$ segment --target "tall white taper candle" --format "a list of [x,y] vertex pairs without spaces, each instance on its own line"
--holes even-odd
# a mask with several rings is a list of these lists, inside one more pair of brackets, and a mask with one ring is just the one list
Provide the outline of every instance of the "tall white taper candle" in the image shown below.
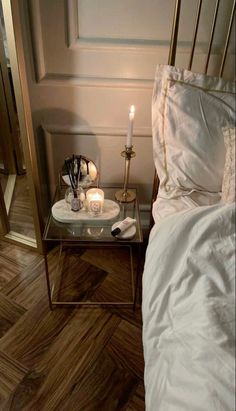
[[135,112],[135,108],[133,104],[130,108],[129,115],[129,120],[127,136],[126,146],[129,147],[133,146],[132,145],[133,127],[133,123]]

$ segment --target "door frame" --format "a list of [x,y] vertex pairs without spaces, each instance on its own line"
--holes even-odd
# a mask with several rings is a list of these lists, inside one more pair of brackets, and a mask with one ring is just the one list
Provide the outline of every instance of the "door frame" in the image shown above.
[[1,115],[0,132],[2,137],[0,143],[3,156],[3,165],[4,167],[2,171],[6,174],[15,174],[16,172],[14,157],[12,147],[13,146],[12,133],[13,130],[10,121],[10,116],[11,114],[8,105],[9,98],[8,96],[10,83],[6,76],[7,72],[6,73],[7,67],[6,60],[4,50],[2,37],[0,32],[0,105]]
[[40,182],[37,163],[37,156],[32,121],[30,101],[27,80],[26,69],[23,46],[23,39],[22,28],[20,22],[19,0],[3,0],[2,5],[11,65],[12,78],[14,87],[17,110],[19,124],[20,128],[23,152],[25,164],[27,172],[27,179],[30,191],[33,216],[36,240],[30,239],[17,233],[9,231],[5,236],[6,239],[12,242],[35,248],[41,253],[43,252],[42,239],[43,221],[41,209],[40,190]]

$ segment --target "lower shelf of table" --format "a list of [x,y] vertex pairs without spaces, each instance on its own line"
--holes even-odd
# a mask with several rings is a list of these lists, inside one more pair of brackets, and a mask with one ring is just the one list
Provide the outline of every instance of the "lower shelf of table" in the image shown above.
[[136,255],[134,257],[132,247],[123,245],[125,246],[116,248],[117,247],[107,249],[106,247],[97,248],[75,248],[61,246],[59,250],[54,252],[54,258],[48,257],[48,285],[51,307],[64,306],[68,307],[77,305],[80,306],[94,307],[98,306],[103,307],[131,307],[135,305],[136,275],[137,268]]
[[91,307],[98,308],[131,308],[131,306],[134,310],[136,306],[136,301],[124,302],[95,302],[83,301],[85,302],[78,301],[68,302],[64,301],[64,302],[57,301],[53,301],[51,302],[52,308],[60,307],[64,306],[73,308],[76,306],[86,307],[91,308]]

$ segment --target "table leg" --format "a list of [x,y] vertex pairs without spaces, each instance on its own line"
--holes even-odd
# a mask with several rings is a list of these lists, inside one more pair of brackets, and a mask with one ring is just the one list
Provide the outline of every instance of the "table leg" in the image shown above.
[[49,306],[50,310],[53,310],[52,302],[51,297],[51,291],[50,287],[49,272],[48,266],[47,253],[46,246],[44,245],[43,249],[44,257],[45,271],[46,277],[47,289],[49,302]]
[[136,271],[135,286],[135,290],[134,301],[133,310],[135,310],[137,301],[137,297],[139,282],[140,278],[141,264],[141,247],[139,243],[137,246],[137,264]]

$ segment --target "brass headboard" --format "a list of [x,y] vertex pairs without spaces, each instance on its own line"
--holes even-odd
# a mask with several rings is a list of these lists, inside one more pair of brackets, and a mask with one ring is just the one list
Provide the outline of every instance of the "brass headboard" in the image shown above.
[[[175,66],[176,53],[178,38],[179,25],[181,4],[181,0],[176,0],[175,5],[171,37],[169,54],[168,59],[168,65]],[[236,5],[236,0],[234,0],[233,4],[228,28],[225,42],[218,76],[222,77],[223,75],[225,64],[233,23]],[[212,47],[216,24],[220,1],[221,0],[215,0],[215,7],[210,36],[207,52],[206,61],[205,63],[204,74],[207,74],[208,68]],[[202,5],[202,0],[198,0],[195,23],[189,61],[188,70],[191,70],[195,48],[198,31],[200,17]],[[151,208],[152,212],[152,207],[157,195],[159,186],[159,180],[156,170],[155,172],[153,186]],[[154,220],[151,213],[150,225],[150,229],[152,227]]]

